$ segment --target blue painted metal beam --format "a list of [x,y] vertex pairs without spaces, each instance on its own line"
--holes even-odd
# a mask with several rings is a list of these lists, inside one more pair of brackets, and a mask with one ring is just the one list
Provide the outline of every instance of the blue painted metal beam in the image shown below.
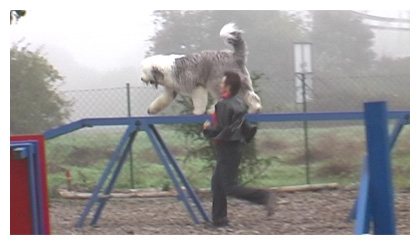
[[[364,120],[364,112],[308,112],[306,113],[286,113],[264,114],[248,114],[247,119],[252,122],[273,122],[296,121],[320,121],[343,120]],[[409,111],[390,111],[387,118],[400,118],[409,113]]]
[[[210,119],[210,115],[203,115],[199,116],[191,115],[182,115],[178,116],[159,116],[137,117],[105,118],[87,118],[44,132],[44,138],[49,139],[86,127],[101,126],[128,126],[137,128],[141,128],[146,131],[155,147],[158,153],[162,153],[160,157],[164,163],[172,160],[171,155],[162,148],[165,143],[159,142],[159,138],[155,138],[158,134],[150,128],[154,129],[153,125],[160,124],[174,124],[201,123]],[[287,113],[265,114],[249,114],[245,117],[251,122],[274,122],[297,121],[320,121],[343,120],[363,120],[365,116],[363,112],[311,112],[309,113]],[[88,204],[77,225],[79,227],[83,226],[83,223],[93,203],[98,201],[98,194],[99,190],[95,190],[91,199]],[[386,113],[385,117],[389,119],[401,118],[405,118],[408,124],[410,111],[390,111]],[[104,176],[108,176],[110,170],[106,169],[100,181],[100,186],[103,186]],[[93,220],[94,224],[99,217],[102,207]],[[171,176],[174,174],[171,169],[167,172],[174,181],[175,176]],[[208,220],[204,211],[199,209],[200,213],[202,214],[205,220]],[[193,217],[197,224],[197,219],[194,213],[189,210]],[[119,148],[124,146],[126,143],[120,143]],[[189,204],[186,204],[187,209],[190,209]],[[112,189],[113,183],[109,189],[108,192]],[[111,160],[113,164],[117,159]],[[122,138],[128,138],[127,134]],[[368,222],[365,218],[363,223]],[[181,170],[175,169],[178,173]],[[120,161],[121,167],[123,161]],[[183,192],[179,191],[182,196]],[[186,196],[182,199],[186,200]],[[121,152],[121,149],[116,151]],[[177,167],[175,162],[175,167]]]
[[152,125],[144,125],[144,131],[146,132],[155,148],[161,161],[163,164],[168,174],[171,179],[178,194],[181,200],[184,204],[191,217],[196,224],[200,223],[194,212],[189,202],[188,203],[188,198],[182,189],[180,182],[179,182],[177,177],[172,169],[169,161],[170,161],[169,157],[165,151],[164,147],[159,140],[158,136],[156,135]]
[[390,149],[392,150],[400,133],[405,125],[409,124],[410,119],[409,114],[406,114],[406,115],[402,117],[397,121],[391,134],[390,135]]
[[[202,115],[198,116],[194,115],[179,115],[177,116],[158,116],[136,117],[97,118],[87,118],[44,132],[44,137],[48,140],[74,131],[85,127],[102,126],[125,126],[135,123],[142,124],[140,123],[155,124],[174,124],[197,123],[202,123],[205,121],[210,119],[210,115]],[[307,113],[284,113],[262,114],[249,114],[245,117],[252,122],[273,122],[296,121],[318,121],[341,120],[363,120],[364,116],[363,112],[309,112]],[[401,118],[410,113],[409,111],[391,111],[387,113],[389,119]]]
[[[137,132],[138,128],[136,127],[130,128],[126,129],[131,131],[131,135],[130,133],[128,141],[123,149],[122,153],[118,161],[118,163],[113,172],[111,179],[108,184],[103,193],[105,195],[109,195],[111,192],[116,182],[123,165],[128,154],[128,153],[131,149],[132,143],[134,142]],[[108,200],[108,198],[100,198],[99,200],[99,204],[91,222],[91,225],[95,225],[99,219],[102,212]]]
[[[364,156],[362,163],[362,173],[359,190],[359,194],[349,216],[349,221],[355,218],[358,222],[360,218],[356,218],[356,210],[364,212],[365,209],[360,209],[364,206],[359,206],[358,200],[362,198],[367,198],[366,195],[368,195],[368,186],[369,180],[367,171],[367,156]],[[391,134],[389,135],[390,145],[390,151],[392,152],[394,146],[404,126],[410,123],[410,114],[405,114],[404,116],[397,120]],[[359,224],[356,224],[355,230],[355,234],[359,234],[361,232],[360,234],[364,234],[359,222]],[[366,203],[368,202],[363,202]],[[370,216],[369,219],[370,221]]]
[[84,124],[84,120],[83,119],[72,123],[61,126],[58,127],[47,131],[43,134],[46,140],[54,138],[77,130],[87,126],[87,125]]
[[[154,126],[155,125],[146,125],[152,132],[157,140],[158,140],[158,143],[169,161],[168,163],[170,163],[172,167],[175,171],[181,182],[186,189],[187,192],[189,196],[193,201],[202,217],[206,222],[210,221],[198,197],[195,193],[194,190],[183,173],[177,162],[163,140],[158,132]],[[192,213],[191,213],[192,218],[196,214]],[[192,211],[187,208],[188,212],[194,212]],[[182,197],[181,193],[178,194]]]
[[354,215],[356,219],[354,229],[354,234],[358,235],[367,234],[369,233],[369,228],[371,220],[371,217],[369,201],[369,172],[367,160],[367,156],[365,156],[363,160],[360,185],[358,197],[356,201],[355,206]]
[[367,141],[368,159],[369,187],[369,203],[371,207],[371,213],[374,224],[374,233],[379,235],[392,234],[396,234],[395,223],[394,204],[392,176],[388,130],[387,106],[386,102],[373,102],[365,104],[365,110],[366,116],[365,120]]
[[[124,148],[130,140],[130,137],[135,137],[131,135],[138,130],[137,125],[129,125],[125,132],[121,138],[118,146],[111,158],[93,192],[92,195],[88,201],[86,206],[79,219],[76,225],[79,228],[83,226],[87,216],[89,214],[90,210],[95,203],[99,201],[99,194],[107,179],[110,174],[114,168],[115,165],[124,150]],[[99,215],[93,220],[96,222]]]

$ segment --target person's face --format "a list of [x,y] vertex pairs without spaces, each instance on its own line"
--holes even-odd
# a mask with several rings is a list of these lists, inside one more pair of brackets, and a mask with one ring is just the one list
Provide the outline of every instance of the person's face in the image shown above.
[[226,77],[223,77],[223,78],[219,86],[219,87],[221,94],[225,94],[226,93],[230,90],[230,87],[225,84]]

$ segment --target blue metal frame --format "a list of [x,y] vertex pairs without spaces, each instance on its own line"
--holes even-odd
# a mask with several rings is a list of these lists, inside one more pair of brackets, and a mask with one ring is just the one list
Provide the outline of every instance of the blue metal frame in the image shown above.
[[384,235],[385,234],[396,234],[395,224],[394,205],[392,174],[392,170],[390,156],[390,152],[388,130],[387,105],[385,102],[377,102],[373,103],[365,103],[365,119],[368,155],[369,190],[369,203],[372,208],[370,210],[374,225],[374,234]]
[[[198,219],[187,199],[192,198],[195,205],[204,220],[209,221],[208,217],[196,195],[167,147],[154,126],[158,124],[174,124],[201,123],[210,119],[210,115],[203,115],[199,116],[191,115],[185,115],[181,116],[161,116],[139,117],[103,118],[89,118],[80,120],[45,132],[44,135],[45,139],[51,139],[85,127],[102,126],[129,126],[122,137],[118,146],[108,165],[104,171],[86,207],[77,223],[77,227],[82,227],[85,220],[92,206],[99,201],[99,205],[94,215],[91,225],[96,224],[108,199],[98,196],[110,173],[115,168],[113,175],[104,192],[104,197],[109,195],[114,185],[132,143],[138,131],[142,130],[146,132],[157,152],[181,199],[194,222],[199,223]],[[365,120],[365,112],[308,112],[306,113],[288,113],[266,114],[250,114],[245,117],[251,122],[274,122],[297,121],[319,121],[342,120]],[[370,206],[368,200],[362,200],[358,205],[362,211],[357,213],[357,222],[363,224],[364,230],[368,229],[370,215],[368,211]],[[387,119],[394,119],[409,118],[409,111],[388,111],[386,115]],[[365,182],[369,180],[369,171],[362,171],[362,181]],[[182,190],[181,183],[178,182],[178,177],[186,189],[188,195]],[[361,185],[361,192],[367,192],[366,186]],[[396,138],[399,132],[395,131]],[[118,160],[117,167],[114,166]],[[358,228],[362,225],[356,224]]]
[[[199,222],[195,215],[192,208],[188,201],[188,197],[192,198],[192,199],[203,219],[208,223],[209,219],[205,211],[202,206],[200,201],[194,190],[183,173],[169,149],[164,142],[160,135],[156,129],[153,124],[148,124],[143,127],[149,136],[151,140],[157,147],[159,155],[162,159],[166,157],[166,160],[162,160],[162,162],[170,164],[165,164],[165,167],[169,175],[172,179],[174,183],[177,183],[176,178],[174,178],[176,173],[182,183],[186,189],[187,195],[185,195],[179,184],[175,185],[178,192],[180,198],[184,203],[192,218],[196,224]],[[175,173],[172,172],[175,169]]]
[[[79,220],[76,225],[78,227],[82,227],[86,218],[90,211],[90,210],[95,203],[99,202],[99,205],[90,224],[94,225],[98,220],[108,198],[100,198],[99,195],[106,181],[113,170],[115,166],[115,164],[120,158],[122,155],[125,158],[124,154],[129,147],[133,141],[135,136],[135,132],[139,129],[137,123],[132,123],[134,124],[130,124],[121,138],[120,142],[116,150],[112,156],[109,163],[105,169],[90,198]],[[108,186],[104,192],[104,195],[108,195],[112,188],[121,169],[121,166],[124,161],[121,159],[116,169],[111,180],[108,184]]]
[[371,220],[369,193],[369,177],[368,160],[366,155],[363,161],[362,167],[361,178],[359,189],[359,193],[358,197],[355,202],[352,212],[351,216],[356,219],[354,229],[354,234],[365,234],[369,233],[369,229]]
[[180,198],[183,202],[191,217],[196,224],[199,223],[199,222],[189,203],[187,199],[187,197],[182,189],[180,184],[171,168],[170,163],[168,165],[169,158],[167,153],[163,147],[159,142],[159,140],[151,127],[151,126],[148,125],[142,128],[146,131],[154,146],[157,150],[157,152],[161,160],[161,161],[165,163],[164,166],[174,185],[177,191]]
[[[369,189],[370,177],[368,165],[368,157],[364,155],[362,163],[362,167],[358,198],[357,198],[349,216],[349,219],[356,219],[355,223],[354,234],[364,234],[369,233],[369,229],[372,216],[370,212],[370,206],[372,205],[369,200]],[[397,121],[394,126],[393,130],[389,136],[389,151],[393,151],[392,150],[404,126],[410,124],[410,114],[408,113],[402,115]]]
[[[207,120],[211,119],[209,115],[203,115],[199,116],[191,115],[184,115],[180,116],[161,116],[139,117],[95,118],[87,118],[44,132],[44,137],[47,139],[51,139],[85,127],[102,126],[125,126],[133,123],[138,122],[156,125],[157,124],[177,124],[202,123]],[[297,121],[319,121],[342,120],[363,120],[364,116],[363,112],[309,112],[307,113],[287,113],[265,114],[249,114],[245,117],[251,122],[274,122]],[[410,111],[389,111],[388,116],[389,119],[398,119],[407,115]]]
[[[98,206],[89,225],[95,225],[98,221],[116,181],[137,134],[138,130],[143,130],[147,133],[175,187],[188,212],[195,223],[200,223],[194,212],[193,208],[189,202],[189,198],[192,198],[196,206],[204,221],[210,221],[193,189],[182,172],[166,145],[155,128],[153,124],[149,124],[140,120],[122,120],[118,119],[111,122],[112,123],[122,123],[126,122],[130,123],[128,127],[123,135],[117,148],[110,160],[89,200],[76,225],[78,227],[82,227],[92,207],[98,202]],[[67,129],[73,130],[77,126],[94,124],[111,125],[110,122],[99,119],[89,119],[81,123],[76,123]],[[103,192],[101,192],[110,175],[112,175],[108,183]],[[187,194],[181,189],[183,185],[187,190]],[[178,178],[181,180],[182,184],[179,183]],[[84,123],[87,121],[89,124]],[[63,132],[67,131],[66,128]]]

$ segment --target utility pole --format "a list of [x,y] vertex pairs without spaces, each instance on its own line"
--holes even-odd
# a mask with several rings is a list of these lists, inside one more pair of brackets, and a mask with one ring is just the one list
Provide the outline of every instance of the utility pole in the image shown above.
[[[302,103],[303,111],[305,114],[307,111],[307,102],[312,100],[311,92],[312,86],[312,53],[311,48],[312,44],[307,42],[295,42],[294,45],[294,54],[296,91],[296,103]],[[305,154],[306,176],[306,183],[310,185],[310,170],[309,159],[310,155],[308,137],[308,126],[307,121],[303,121],[304,139]]]

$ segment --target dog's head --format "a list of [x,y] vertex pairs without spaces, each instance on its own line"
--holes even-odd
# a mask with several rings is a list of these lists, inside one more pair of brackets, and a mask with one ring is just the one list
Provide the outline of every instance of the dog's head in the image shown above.
[[156,87],[157,88],[159,84],[163,81],[165,75],[161,72],[156,63],[156,57],[152,56],[144,59],[141,64],[142,68],[141,80],[148,85],[151,84],[151,85]]
[[159,84],[160,85],[167,86],[171,86],[171,79],[173,71],[175,64],[175,59],[183,57],[183,55],[154,55],[156,56],[151,56],[144,59],[141,64],[142,68],[141,80],[147,84],[151,84],[157,88]]
[[162,81],[164,77],[163,73],[161,73],[156,67],[152,67],[150,68],[143,68],[141,78],[142,81],[148,85],[150,84],[156,88],[157,88],[160,83],[159,81]]

